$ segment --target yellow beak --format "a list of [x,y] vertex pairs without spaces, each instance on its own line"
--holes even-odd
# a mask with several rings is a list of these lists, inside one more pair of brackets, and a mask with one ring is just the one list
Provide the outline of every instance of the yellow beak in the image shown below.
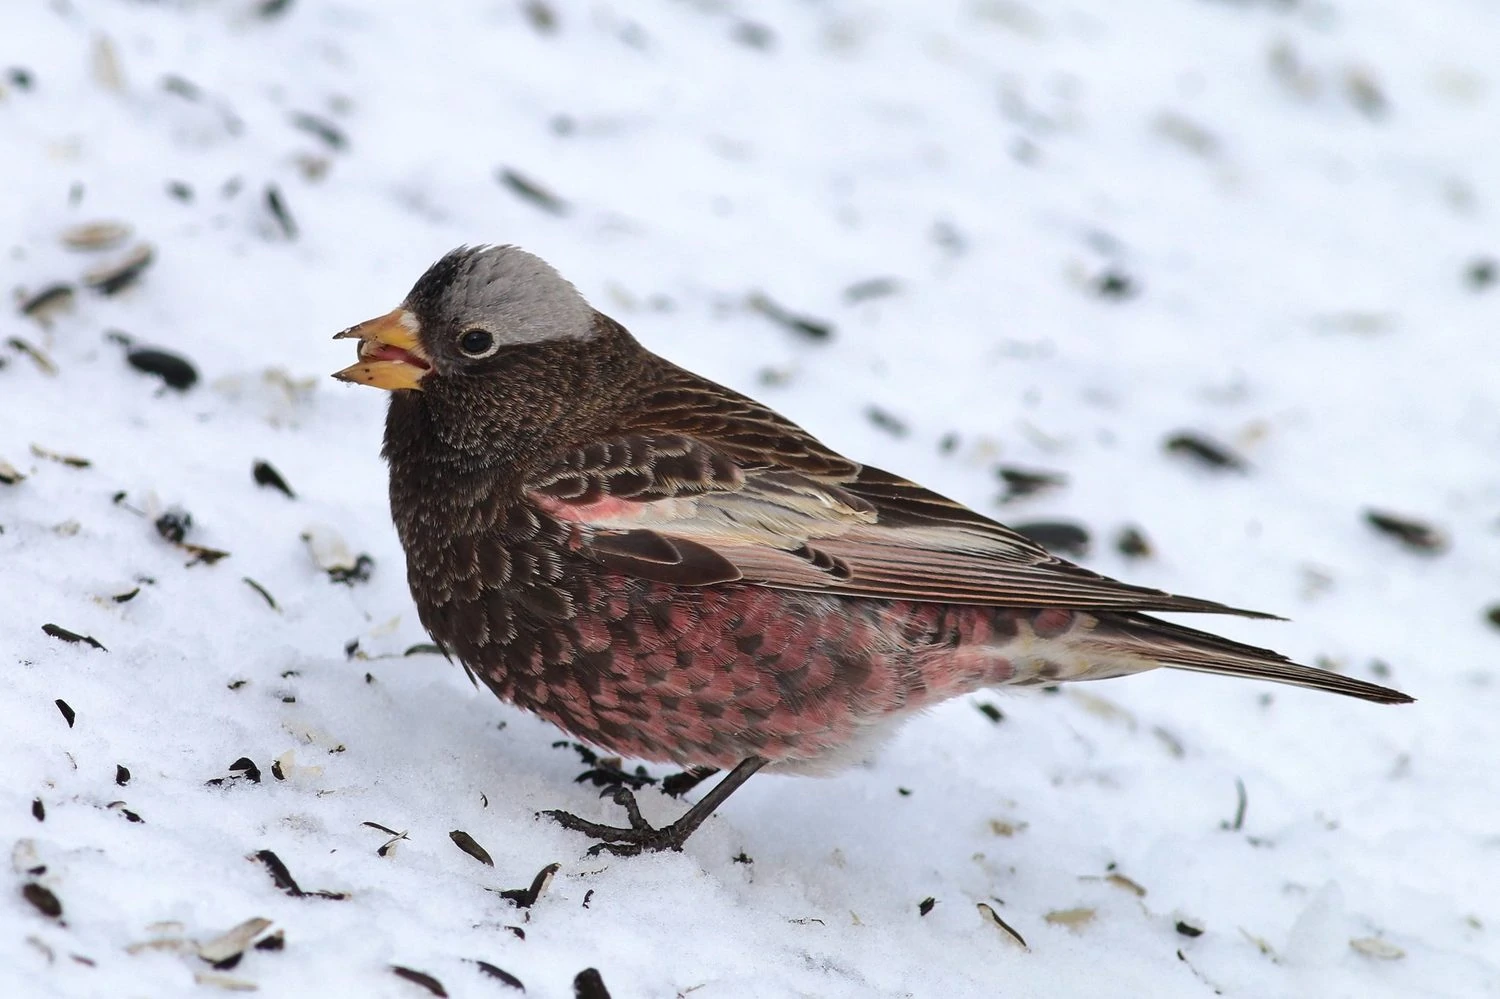
[[432,371],[431,357],[424,351],[419,338],[420,324],[411,312],[399,307],[384,315],[336,333],[334,339],[355,338],[359,340],[357,362],[333,374],[338,379],[388,390],[421,390],[420,381]]

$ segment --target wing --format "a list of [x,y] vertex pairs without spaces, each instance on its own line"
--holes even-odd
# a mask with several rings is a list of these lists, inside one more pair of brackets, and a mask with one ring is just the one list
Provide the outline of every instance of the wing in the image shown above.
[[1118,582],[1062,560],[1003,525],[896,475],[849,461],[767,407],[674,367],[663,385],[641,397],[644,403],[620,436],[582,444],[531,471],[526,485],[528,499],[554,518],[575,525],[575,544],[609,569],[647,579],[689,587],[741,581],[772,587],[856,596],[1020,607],[1045,606],[1101,609],[1235,613],[1259,618],[1267,615]]

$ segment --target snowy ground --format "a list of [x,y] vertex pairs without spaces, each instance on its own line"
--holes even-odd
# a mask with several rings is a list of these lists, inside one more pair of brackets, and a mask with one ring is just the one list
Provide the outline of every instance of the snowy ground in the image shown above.
[[[0,879],[0,995],[167,995],[256,986],[266,995],[426,996],[392,965],[427,974],[453,997],[508,995],[501,968],[537,997],[573,995],[575,974],[592,967],[616,996],[1500,996],[1500,803],[1496,796],[1500,577],[1500,327],[1498,11],[1483,0],[1326,2],[574,2],[406,4],[392,0],[9,0],[0,12],[3,283],[19,303],[0,324],[0,459],[26,478],[0,488],[0,834],[15,863]],[[1295,623],[1222,622],[1224,632],[1407,689],[1419,703],[1398,709],[1218,678],[1158,674],[1050,694],[964,698],[911,723],[878,761],[826,781],[758,776],[677,856],[587,859],[585,840],[532,817],[545,807],[613,817],[556,731],[477,692],[440,656],[401,653],[422,641],[387,514],[378,443],[385,399],[327,379],[352,353],[330,333],[391,308],[427,263],[455,244],[514,241],[544,255],[657,351],[765,399],[841,448],[1013,521],[1069,519],[1093,534],[1088,565],[1142,583],[1287,614]],[[184,393],[130,368],[114,330],[191,359],[202,378]],[[374,560],[367,582],[331,583],[300,537],[310,529]],[[194,948],[257,916],[272,943],[217,971]],[[1448,547],[1421,553],[1365,523],[1371,507],[1429,522]],[[1065,473],[1066,486],[1000,506],[999,464]],[[1249,468],[1216,471],[1163,445],[1186,429],[1233,447]],[[155,254],[136,282],[110,295],[79,283],[144,242]],[[231,553],[209,565],[159,535],[154,519],[174,506],[192,514],[186,541]],[[65,230],[107,219],[133,230],[115,249],[69,250]],[[834,328],[817,340],[753,308],[754,293]],[[20,303],[58,281],[75,287],[71,307],[22,313]],[[339,900],[280,891],[258,852],[272,851],[304,890],[345,893]],[[529,909],[502,896],[554,862],[557,876]],[[1128,524],[1145,532],[1154,554],[1127,559],[1115,539]],[[277,468],[296,498],[252,481],[257,458]],[[485,867],[449,839],[464,830],[494,859]],[[647,789],[647,814],[670,818],[681,806]],[[108,651],[44,634],[44,623],[96,639]],[[983,902],[1027,941],[1024,951],[977,907]]]

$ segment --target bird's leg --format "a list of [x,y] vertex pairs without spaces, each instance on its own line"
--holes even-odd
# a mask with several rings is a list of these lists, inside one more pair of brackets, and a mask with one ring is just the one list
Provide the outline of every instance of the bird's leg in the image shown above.
[[592,856],[604,851],[624,856],[665,849],[680,850],[687,839],[732,793],[767,762],[764,758],[750,757],[741,762],[698,802],[674,822],[658,829],[653,827],[643,818],[631,790],[621,785],[604,792],[625,809],[629,827],[611,827],[589,821],[559,810],[549,810],[541,813],[568,829],[602,840],[587,852]]

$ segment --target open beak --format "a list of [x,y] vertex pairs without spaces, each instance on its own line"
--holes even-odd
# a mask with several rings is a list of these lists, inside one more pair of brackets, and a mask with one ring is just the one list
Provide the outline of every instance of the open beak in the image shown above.
[[335,373],[333,377],[346,381],[389,390],[421,390],[421,382],[432,370],[431,358],[422,347],[418,335],[420,327],[416,317],[408,310],[398,307],[385,315],[359,324],[335,334],[334,338],[358,338],[358,361]]

